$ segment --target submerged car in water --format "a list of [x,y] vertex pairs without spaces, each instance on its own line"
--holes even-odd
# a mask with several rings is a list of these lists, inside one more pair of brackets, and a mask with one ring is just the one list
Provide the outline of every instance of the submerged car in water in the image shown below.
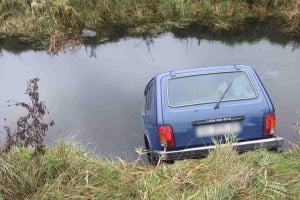
[[235,139],[232,145],[239,151],[246,151],[259,148],[276,149],[283,145],[283,138],[275,136],[275,110],[271,100],[256,72],[250,66],[240,65],[234,65],[230,66],[221,66],[181,70],[163,73],[157,75],[148,82],[144,93],[146,100],[145,109],[143,116],[145,128],[144,133],[145,145],[148,152],[148,158],[151,163],[156,163],[159,159],[169,161],[190,158],[202,157],[208,154],[209,150],[215,148],[215,141],[220,142],[228,141],[226,136],[230,135],[234,135]]

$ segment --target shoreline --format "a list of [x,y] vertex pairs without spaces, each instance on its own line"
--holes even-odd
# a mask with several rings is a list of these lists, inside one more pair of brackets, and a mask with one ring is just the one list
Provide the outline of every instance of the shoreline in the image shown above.
[[[99,36],[88,38],[84,38],[76,37],[77,40],[69,40],[74,43],[66,43],[59,48],[55,53],[55,54],[65,50],[71,50],[78,45],[82,45],[86,47],[94,47],[98,45],[117,42],[123,39],[134,38],[140,38],[145,40],[154,38],[158,38],[166,34],[172,34],[174,38],[182,39],[193,38],[198,40],[221,41],[228,45],[242,44],[243,42],[254,43],[261,40],[266,40],[272,43],[282,45],[284,46],[290,44],[296,47],[300,47],[300,37],[292,37],[282,33],[273,31],[264,23],[256,23],[252,22],[249,26],[249,30],[245,30],[238,32],[231,33],[218,31],[219,32],[212,31],[198,24],[192,24],[184,28],[172,28],[171,31],[153,34],[147,33],[135,35],[129,33],[124,30],[113,30],[108,34],[104,36]],[[28,50],[41,51],[46,51],[49,49],[48,42],[21,37],[12,36],[12,37],[0,38],[0,50],[2,50],[18,54]],[[51,54],[55,52],[47,52]]]
[[237,2],[233,0],[221,1],[211,1],[205,0],[200,2],[196,1],[171,1],[167,0],[161,1],[152,0],[142,1],[137,0],[123,1],[110,1],[106,0],[99,2],[89,2],[75,0],[71,1],[63,1],[59,0],[51,1],[43,0],[37,1],[33,0],[31,4],[26,3],[20,0],[14,1],[6,1],[0,4],[0,13],[5,13],[0,16],[0,39],[4,40],[12,38],[31,44],[34,48],[41,49],[48,49],[49,53],[56,53],[60,50],[70,46],[84,43],[86,39],[81,35],[84,29],[95,31],[99,40],[109,38],[115,33],[119,32],[123,35],[138,36],[157,34],[179,30],[187,30],[192,26],[196,25],[210,31],[212,34],[227,34],[227,35],[250,31],[254,33],[250,28],[256,24],[264,24],[265,27],[286,37],[300,39],[300,0],[284,0],[280,1],[262,0],[251,3],[253,1],[242,0]]
[[300,149],[299,145],[280,153],[275,153],[262,149],[241,154],[234,151],[230,145],[216,148],[206,158],[177,161],[173,165],[149,166],[141,160],[141,153],[136,161],[128,162],[120,159],[112,161],[93,156],[79,146],[65,143],[59,143],[52,147],[46,147],[44,155],[33,155],[34,149],[16,148],[6,154],[1,155],[0,164],[0,199],[110,199],[229,199],[299,199],[300,195],[299,189],[300,185],[300,159],[299,155]]

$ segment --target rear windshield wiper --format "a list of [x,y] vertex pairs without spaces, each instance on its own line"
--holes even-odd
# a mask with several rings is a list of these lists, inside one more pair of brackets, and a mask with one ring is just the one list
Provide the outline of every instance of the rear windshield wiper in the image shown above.
[[220,102],[221,102],[226,94],[230,88],[234,80],[233,78],[229,84],[221,97],[215,106],[214,109],[218,109],[219,107]]

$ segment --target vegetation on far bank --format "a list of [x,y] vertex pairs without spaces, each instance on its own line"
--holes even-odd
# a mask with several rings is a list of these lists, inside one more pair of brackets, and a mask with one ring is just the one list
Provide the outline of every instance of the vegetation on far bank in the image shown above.
[[274,153],[262,150],[247,153],[240,155],[229,146],[225,147],[219,147],[211,152],[206,159],[178,161],[174,164],[154,167],[133,162],[117,161],[106,161],[90,156],[77,146],[61,143],[53,147],[46,148],[45,154],[33,155],[33,149],[16,148],[7,154],[0,156],[0,199],[129,199],[247,199],[300,199],[300,147],[295,147],[283,153]]
[[300,0],[232,0],[120,0],[23,0],[2,0],[0,3],[0,37],[18,37],[24,40],[33,40],[38,41],[41,46],[48,46],[50,51],[56,51],[65,45],[77,44],[81,42],[81,33],[83,29],[91,29],[97,31],[99,38],[107,38],[111,30],[119,30],[127,32],[131,34],[158,33],[171,30],[174,28],[182,28],[194,23],[198,24],[214,31],[237,32],[246,30],[249,23],[254,21],[266,23],[275,30],[290,36],[300,36]]

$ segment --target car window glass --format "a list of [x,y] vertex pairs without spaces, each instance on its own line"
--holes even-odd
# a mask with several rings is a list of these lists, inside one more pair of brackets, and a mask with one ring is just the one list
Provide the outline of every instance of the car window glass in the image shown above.
[[180,106],[198,104],[207,103],[218,102],[227,88],[230,84],[232,82],[231,86],[226,93],[222,101],[238,100],[243,99],[248,99],[253,98],[257,96],[256,92],[248,76],[245,72],[232,72],[228,73],[221,73],[209,74],[193,76],[189,76],[171,79],[168,82],[168,104],[175,107]]
[[146,97],[146,113],[150,112],[151,108],[152,101],[153,89],[153,83],[150,83],[147,90]]

